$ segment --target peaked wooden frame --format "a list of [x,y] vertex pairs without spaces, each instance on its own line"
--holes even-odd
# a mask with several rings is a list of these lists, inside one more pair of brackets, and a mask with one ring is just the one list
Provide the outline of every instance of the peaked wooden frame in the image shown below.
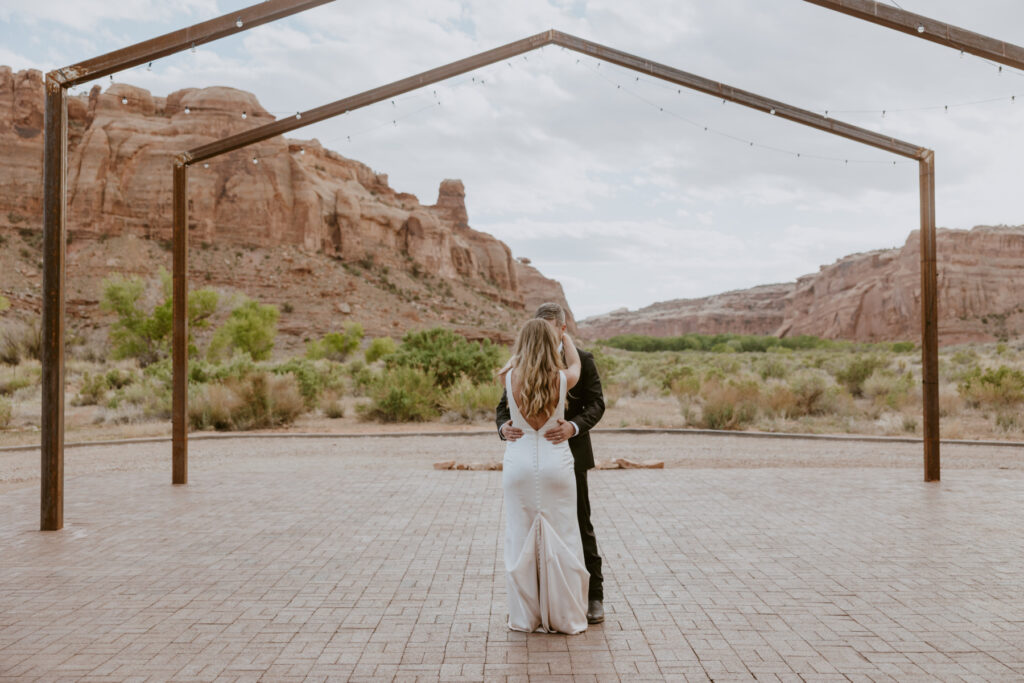
[[176,158],[173,171],[173,326],[172,483],[187,484],[188,460],[188,431],[187,390],[188,166],[402,94],[549,45],[555,45],[771,115],[912,159],[919,163],[921,251],[924,450],[925,481],[939,480],[939,431],[937,319],[937,274],[935,264],[935,164],[932,150],[762,96],[552,29],[346,98],[191,149]]
[[268,0],[237,11],[48,73],[45,80],[43,185],[43,262],[41,362],[42,366],[41,475],[40,529],[44,531],[63,529],[64,474],[65,323],[67,124],[67,88],[109,75],[326,4],[333,0]]

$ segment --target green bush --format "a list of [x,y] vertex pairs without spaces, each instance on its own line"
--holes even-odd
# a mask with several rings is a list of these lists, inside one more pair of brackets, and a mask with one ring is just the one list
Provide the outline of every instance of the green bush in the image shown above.
[[321,409],[326,417],[330,419],[338,419],[344,417],[344,407],[337,392],[332,391],[325,393],[321,402]]
[[273,368],[275,374],[291,374],[296,381],[307,408],[311,410],[318,405],[322,394],[327,389],[338,391],[343,387],[342,366],[329,361],[316,361],[295,358]]
[[227,351],[248,353],[253,360],[259,361],[268,359],[274,346],[274,342],[277,332],[277,323],[280,314],[276,306],[269,304],[265,305],[253,300],[247,300],[232,311],[223,325],[214,333],[208,352],[209,358],[216,359],[222,357]]
[[792,393],[793,401],[790,417],[799,417],[811,415],[819,415],[827,413],[834,407],[834,397],[829,390],[829,385],[825,378],[815,372],[799,372],[789,381],[789,389]]
[[372,340],[365,352],[365,356],[366,362],[371,364],[380,359],[391,355],[395,353],[397,349],[397,345],[394,339],[387,337],[381,337]]
[[39,373],[27,372],[19,375],[14,375],[5,379],[0,379],[0,396],[11,395],[23,388],[35,385],[39,380]]
[[102,401],[105,396],[109,386],[105,375],[101,374],[92,375],[86,372],[83,377],[82,385],[79,390],[78,394],[73,402],[74,405],[95,405]]
[[389,369],[377,377],[369,387],[370,405],[363,409],[367,417],[384,422],[398,422],[425,421],[436,417],[443,394],[432,371],[425,371],[415,367],[397,366]]
[[725,334],[705,335],[693,333],[677,337],[654,337],[632,334],[615,336],[601,343],[624,350],[649,352],[664,351],[708,351],[717,353],[742,352],[740,353],[763,352],[776,348],[800,350],[816,348],[838,348],[842,343],[806,335],[789,338],[780,338],[768,336]]
[[427,330],[407,333],[404,337],[400,348],[385,360],[389,368],[417,368],[431,374],[442,389],[448,388],[462,375],[469,377],[471,381],[478,384],[490,381],[500,364],[501,351],[487,339],[481,342],[471,342],[462,336],[443,328],[433,328]]
[[857,397],[863,395],[864,382],[878,369],[882,368],[887,364],[885,360],[874,356],[856,356],[845,364],[845,366],[833,375],[840,384],[844,385],[851,395]]
[[[112,358],[135,358],[144,367],[168,355],[173,325],[172,279],[169,273],[161,267],[159,274],[162,283],[163,299],[149,314],[139,305],[146,288],[144,281],[137,276],[126,277],[117,273],[103,280],[102,309],[116,314],[118,318],[111,327],[110,334],[113,347]],[[208,319],[217,309],[218,295],[213,289],[204,288],[190,293],[188,299],[188,321],[190,333],[189,344],[191,354],[195,354],[190,331],[208,326]]]
[[496,408],[501,398],[502,392],[502,386],[494,381],[477,385],[464,375],[451,387],[441,400],[441,406],[445,413],[453,415],[463,420],[471,421],[485,417],[493,417]]
[[364,336],[364,331],[362,325],[355,323],[346,323],[342,333],[332,332],[327,334],[319,340],[310,341],[307,345],[306,357],[313,360],[326,359],[341,361],[358,348]]
[[246,430],[274,427],[289,424],[305,411],[305,404],[295,378],[290,375],[276,375],[266,372],[257,372],[240,379],[229,379],[224,382],[198,386],[190,399],[189,412],[191,426],[195,429]]
[[994,369],[982,369],[974,367],[962,376],[957,388],[961,396],[973,407],[986,406],[1005,407],[1018,405],[1024,401],[1024,372],[1004,366]]
[[29,323],[22,323],[4,329],[0,341],[0,363],[17,366],[25,359],[31,359],[40,360],[41,356],[42,343],[41,322],[37,319]]
[[894,409],[898,409],[908,403],[915,387],[914,376],[909,372],[901,374],[880,370],[876,370],[863,384],[863,395],[874,400],[877,406],[883,404]]

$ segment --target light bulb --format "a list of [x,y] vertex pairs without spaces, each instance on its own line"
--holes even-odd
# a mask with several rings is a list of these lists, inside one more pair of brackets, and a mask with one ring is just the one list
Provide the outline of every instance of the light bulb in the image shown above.
[[193,43],[190,49],[191,53],[195,54],[196,52],[196,45],[197,44]]
[[346,136],[347,142],[351,143],[351,138],[350,136]]
[[190,107],[186,106],[184,109],[184,113],[186,114],[190,114],[191,112]]
[[203,168],[209,168],[209,163],[204,163],[203,166]]
[[252,162],[253,164],[257,164],[259,163],[259,159],[257,157],[253,157]]
[[299,153],[304,155],[305,153],[304,147],[300,147]]
[[121,102],[124,106],[125,105],[128,103],[128,100],[126,96],[122,96]]
[[149,62],[147,66],[147,71],[152,71],[152,62]]
[[829,118],[829,110],[825,110],[824,114],[825,118]]
[[886,116],[886,110],[883,110],[881,114],[882,118],[885,118]]
[[242,28],[244,24],[243,20],[241,18],[237,18],[235,24],[237,28]]
[[775,108],[771,108],[769,112],[770,114],[774,116],[776,114],[776,110]]
[[919,34],[923,34],[925,32],[925,28],[924,25],[918,25],[917,27],[917,31]]
[[247,119],[247,112],[243,111],[241,116],[242,120]]
[[297,112],[296,111],[295,118],[298,119],[296,120],[301,119],[301,113]]

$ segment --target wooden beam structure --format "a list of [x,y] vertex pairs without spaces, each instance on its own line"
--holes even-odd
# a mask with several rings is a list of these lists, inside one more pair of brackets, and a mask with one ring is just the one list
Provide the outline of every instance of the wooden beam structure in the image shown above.
[[130,68],[328,3],[334,0],[269,0],[153,39],[48,73],[45,82],[43,185],[43,247],[42,335],[41,492],[41,531],[63,529],[63,500],[65,325],[67,116],[67,88]]
[[[718,82],[559,31],[550,30],[529,37],[260,126],[192,149],[179,155],[174,171],[175,280],[187,281],[187,190],[186,175],[188,166],[397,96],[482,67],[552,44],[762,112],[918,161],[920,168],[921,210],[922,344],[924,363],[925,480],[937,480],[939,463],[937,357],[937,272],[935,266],[934,179],[934,153],[929,149]],[[187,301],[178,301],[179,296],[187,296],[187,290],[175,287],[174,322],[173,412],[175,423],[173,430],[174,472],[187,472]]]
[[[937,273],[935,235],[935,186],[933,157],[921,160],[921,195],[922,341],[925,462],[925,481],[940,481],[938,394]],[[804,0],[807,2],[894,30],[1024,71],[1024,47],[1003,41],[873,0]],[[925,277],[926,270],[936,270],[936,276]],[[926,231],[926,223],[933,227]]]
[[1024,70],[1024,47],[1009,43],[922,15],[909,12],[895,6],[872,0],[803,0],[809,3],[908,34],[915,37],[975,55],[1004,65]]

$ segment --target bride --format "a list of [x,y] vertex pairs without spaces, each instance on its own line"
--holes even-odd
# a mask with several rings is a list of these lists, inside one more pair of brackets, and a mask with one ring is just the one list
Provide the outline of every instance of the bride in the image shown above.
[[525,324],[518,335],[510,363],[502,370],[513,424],[524,431],[522,438],[507,442],[503,463],[503,483],[506,519],[504,552],[509,610],[508,628],[528,632],[538,631],[574,634],[586,631],[589,574],[585,566],[578,519],[573,456],[566,441],[554,445],[541,435],[564,415],[566,392],[579,381],[582,361],[568,333],[561,336],[566,362],[562,361],[557,333],[549,322],[535,318]]

